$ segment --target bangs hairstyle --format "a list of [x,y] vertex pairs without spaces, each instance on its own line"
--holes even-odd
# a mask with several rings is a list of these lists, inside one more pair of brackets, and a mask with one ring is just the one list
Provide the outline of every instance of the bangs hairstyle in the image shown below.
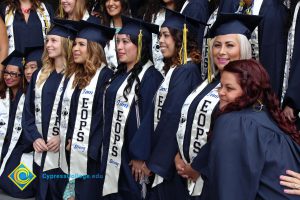
[[280,108],[279,100],[271,87],[269,75],[262,65],[258,62],[252,59],[248,60],[241,60],[233,61],[228,64],[224,67],[223,73],[226,72],[233,73],[237,78],[238,82],[241,87],[243,91],[242,96],[238,97],[235,101],[226,105],[222,112],[223,113],[234,111],[253,106],[263,104],[271,115],[273,119],[284,132],[290,136],[296,143],[300,144],[300,135],[296,128],[295,124],[287,119]]
[[[170,58],[164,58],[163,60],[165,64],[163,68],[165,75],[173,64],[179,66],[181,65],[180,61],[180,57],[179,53],[182,46],[182,44],[183,32],[172,28],[169,28],[167,27],[172,37],[175,42],[175,48],[174,55]],[[188,33],[187,36],[187,51],[188,57],[190,57],[191,58],[193,63],[198,64],[202,63],[201,62],[201,53],[198,44],[194,35]]]
[[[9,9],[8,8],[8,13],[12,11],[14,11],[19,12],[23,17],[23,15],[20,2],[19,0],[5,0],[4,3],[4,5],[8,5]],[[38,8],[42,10],[43,11],[44,11],[43,7],[41,5],[41,1],[39,0],[30,0],[30,1],[32,4],[31,10],[32,10],[36,11]]]
[[[112,18],[108,13],[105,5],[108,0],[102,0],[100,8],[100,16],[101,22],[102,24],[107,26],[110,27],[110,24],[112,20]],[[131,14],[129,5],[127,0],[117,0],[121,2],[121,8],[120,17],[121,15],[122,14],[128,16],[132,15]]]
[[[138,76],[141,71],[142,71],[143,67],[149,60],[152,61],[151,42],[145,40],[144,36],[142,40],[142,45],[141,58],[139,62],[137,62],[131,70],[131,73],[127,80],[127,84],[125,87],[123,94],[124,98],[128,101],[127,96],[131,90],[133,85],[134,81],[138,81],[134,89],[136,95],[139,101],[142,101],[140,93],[140,89],[141,81]],[[127,67],[126,63],[120,63],[116,71],[111,79],[108,83],[109,84],[120,74],[126,72],[127,68]],[[127,36],[133,44],[137,47],[138,47],[138,38],[130,35],[127,35]]]
[[103,48],[99,43],[91,41],[87,41],[87,52],[88,54],[87,59],[84,64],[75,63],[73,59],[71,61],[70,66],[66,71],[66,77],[70,77],[74,74],[76,75],[75,76],[73,84],[73,88],[77,86],[81,89],[85,88],[90,82],[96,73],[97,69],[100,68],[102,63],[106,64],[107,66],[107,63],[105,55]]
[[[240,47],[240,59],[251,59],[252,57],[252,51],[251,44],[247,37],[245,35],[241,34],[235,34],[238,36],[238,40]],[[216,74],[217,70],[218,70],[213,61],[213,55],[212,50],[216,37],[213,37],[209,43],[209,48],[210,62],[210,66],[207,66],[211,68],[211,72],[214,74]]]
[[[36,83],[38,85],[36,86],[41,86],[42,83],[44,83],[51,73],[55,70],[55,66],[54,59],[49,57],[48,53],[46,49],[46,43],[44,46],[44,51],[42,57],[42,61],[43,67],[42,65],[41,72],[39,78]],[[64,59],[64,67],[66,67],[70,60],[71,50],[72,44],[73,46],[73,41],[63,37],[59,36],[61,43],[62,55]]]

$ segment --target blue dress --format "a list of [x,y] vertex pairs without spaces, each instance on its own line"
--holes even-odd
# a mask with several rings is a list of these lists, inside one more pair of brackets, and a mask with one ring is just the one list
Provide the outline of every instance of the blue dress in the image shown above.
[[219,116],[215,123],[212,134],[211,139],[198,154],[197,159],[192,165],[193,168],[200,172],[204,182],[204,187],[202,192],[201,199],[206,200],[217,200],[266,199],[282,200],[285,199],[299,199],[300,197],[295,195],[288,195],[283,192],[284,187],[279,184],[279,176],[286,173],[284,172],[288,169],[300,172],[300,147],[286,134],[280,130],[267,111],[263,110],[259,112],[251,108],[238,111],[232,112]]
[[[22,14],[16,11],[15,14],[13,24],[14,39],[15,45],[15,49],[16,49],[22,52],[25,47],[36,46],[42,46],[44,45],[44,41],[41,22],[36,11],[30,11],[30,12],[27,24]],[[45,5],[49,14],[51,20],[54,16],[54,12],[50,4],[45,3]],[[4,22],[5,20],[5,12],[6,6],[2,5],[1,10],[1,16],[3,20]],[[13,36],[9,36],[7,37],[11,37]]]
[[187,97],[202,81],[200,67],[193,63],[190,62],[184,65],[179,66],[175,69],[171,77],[168,93],[161,112],[160,120],[154,132],[154,105],[152,104],[151,110],[148,114],[144,123],[141,123],[141,126],[136,136],[130,145],[130,153],[138,160],[144,160],[151,171],[159,175],[165,179],[164,182],[150,190],[149,197],[151,199],[169,200],[180,199],[185,199],[188,194],[183,182],[176,172],[174,162],[175,155],[178,151],[178,147],[176,139],[176,134],[180,118],[182,105]]
[[[136,101],[133,101],[129,115],[126,123],[124,137],[124,142],[122,150],[120,174],[118,183],[119,187],[119,193],[108,195],[102,198],[111,200],[122,199],[128,199],[132,200],[137,199],[141,199],[141,187],[134,179],[131,172],[131,166],[129,166],[129,161],[136,159],[129,154],[129,145],[133,139],[137,134],[138,127],[137,126],[137,118],[135,110]],[[111,130],[111,127],[113,115],[113,110],[117,91],[129,74],[130,73],[124,72],[115,78],[107,89],[105,96],[105,108],[104,112],[105,116],[104,118],[105,122],[104,127],[103,144],[103,148],[102,167],[101,174],[105,174],[105,170],[107,161]],[[139,103],[139,114],[142,124],[145,117],[146,113],[150,111],[151,104],[154,96],[163,78],[161,74],[152,66],[145,72],[143,79],[141,81],[140,92],[141,98],[138,103]]]
[[[39,138],[43,138],[47,143],[47,138],[50,119],[51,114],[56,92],[63,77],[64,74],[58,73],[54,70],[47,79],[43,87],[42,96],[42,105],[41,109],[42,115],[42,135],[38,132],[37,127],[35,124],[35,85],[37,77],[39,70],[36,70],[33,75],[27,90],[23,114],[22,124],[25,137],[32,143]],[[50,197],[54,200],[62,199],[64,189],[67,183],[67,179],[51,179],[47,180],[45,177],[49,174],[54,175],[52,174],[59,175],[64,173],[59,169],[54,169],[44,172],[42,171],[44,162],[45,160],[46,152],[43,152],[42,161],[42,165],[40,168],[38,165],[34,164],[36,174],[39,180],[36,198],[42,200],[46,199]]]
[[[36,188],[37,182],[36,179],[28,185],[23,191],[18,188],[8,177],[11,172],[20,164],[21,157],[23,153],[33,151],[30,143],[23,137],[23,133],[22,131],[19,139],[8,160],[5,166],[5,168],[0,178],[0,188],[4,191],[9,195],[15,198],[25,198],[34,197]],[[2,149],[1,158],[1,166],[4,158],[8,152],[8,149],[12,139],[13,130],[14,126],[14,122],[16,115],[17,107],[20,99],[22,95],[22,91],[18,91],[16,95],[15,99],[10,101],[10,109],[8,125],[7,131]]]
[[[111,77],[113,72],[106,67],[100,72],[98,80],[93,104],[92,112],[91,131],[89,136],[88,161],[88,167],[87,171],[89,175],[96,175],[100,175],[100,161],[102,138],[103,132],[102,133],[103,125],[103,95],[105,84]],[[101,182],[100,178],[85,179],[81,178],[76,179],[75,184],[75,191],[76,199],[93,199],[97,200],[101,198],[101,187],[100,182]],[[75,125],[79,98],[81,91],[77,86],[72,95],[71,103],[70,108],[68,128],[66,136],[66,147],[68,139],[72,139]],[[70,152],[66,151],[67,161],[69,164],[70,160]],[[68,80],[66,80],[64,84],[64,89],[65,91]]]

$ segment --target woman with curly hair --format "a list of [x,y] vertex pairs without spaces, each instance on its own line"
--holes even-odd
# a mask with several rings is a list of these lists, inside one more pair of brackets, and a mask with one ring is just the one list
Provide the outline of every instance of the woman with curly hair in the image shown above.
[[76,32],[72,27],[66,20],[54,20],[55,26],[48,32],[43,55],[42,60],[43,65],[41,69],[36,71],[32,77],[28,89],[27,89],[22,122],[25,135],[29,141],[33,142],[33,147],[35,151],[34,156],[35,167],[37,171],[36,174],[39,179],[39,183],[36,198],[42,200],[50,198],[53,199],[62,199],[64,190],[67,180],[63,179],[51,179],[45,178],[49,175],[60,175],[63,173],[59,168],[59,151],[60,147],[59,124],[59,119],[57,115],[59,100],[60,102],[64,79],[63,77],[66,70],[70,55],[69,54],[70,49],[72,46],[72,39],[74,39]]
[[[122,27],[122,22],[121,15],[123,15],[130,16],[131,14],[129,6],[127,0],[103,0],[101,3],[101,12],[100,17],[103,25],[104,24],[105,25],[116,29],[116,33],[118,33]],[[107,58],[108,65],[112,70],[116,70],[118,63],[116,48],[116,37],[114,37],[108,44],[105,49],[106,58]]]
[[[194,166],[204,179],[204,187],[201,195],[202,199],[230,199],[235,200],[248,198],[249,199],[299,199],[299,197],[284,193],[281,185],[279,184],[278,177],[288,169],[300,171],[300,160],[299,156],[300,148],[300,136],[294,123],[285,118],[280,108],[278,99],[271,87],[269,75],[262,65],[254,60],[239,60],[231,62],[225,66],[221,75],[220,85],[218,92],[220,99],[219,107],[220,111],[219,116],[215,123],[208,143],[199,153],[203,161]],[[295,188],[300,187],[295,184]]]
[[[157,25],[161,26],[165,19],[165,15],[166,11],[165,8],[179,12],[181,9],[185,1],[183,0],[149,0],[148,4],[147,4],[139,11],[143,13],[143,18],[145,21],[153,23]],[[159,40],[157,36],[158,35],[153,35],[152,42],[152,53],[153,59],[155,66],[159,71],[163,73],[163,68],[164,64],[163,59],[164,58],[161,52],[159,45]]]
[[[67,79],[64,84],[64,88],[62,96],[60,118],[60,133],[62,141],[60,153],[60,167],[64,173],[70,175],[70,180],[75,180],[75,199],[101,199],[100,176],[100,159],[101,151],[100,147],[102,142],[103,110],[103,95],[105,87],[105,83],[110,79],[112,72],[106,65],[106,61],[104,51],[105,44],[115,35],[115,29],[110,28],[80,20],[79,29],[72,50],[73,56],[73,60],[66,71],[65,75]],[[74,177],[74,175],[79,175],[84,177]]]
[[149,193],[151,199],[186,199],[184,187],[174,169],[174,165],[173,161],[175,156],[177,147],[176,136],[177,125],[180,117],[180,110],[185,99],[202,81],[200,68],[199,64],[201,60],[201,55],[196,41],[194,36],[201,22],[170,10],[166,10],[166,18],[160,30],[160,46],[164,59],[165,64],[164,69],[165,79],[157,91],[151,110],[147,116],[147,120],[141,124],[141,127],[130,145],[130,153],[136,157],[132,167],[137,171],[141,170],[145,176],[151,176],[150,170],[155,176],[150,177],[154,180],[153,187]]
[[162,75],[155,69],[151,60],[151,47],[149,41],[151,41],[152,33],[158,33],[158,26],[150,24],[138,19],[122,16],[122,21],[123,27],[117,35],[117,50],[120,63],[117,70],[109,83],[105,93],[104,106],[104,124],[102,168],[101,173],[105,175],[104,179],[103,192],[104,199],[129,199],[136,200],[145,197],[144,189],[145,183],[138,180],[139,173],[133,170],[130,165],[135,158],[129,151],[129,145],[137,133],[145,118],[145,115],[150,111],[151,103],[162,79]]
[[49,31],[53,15],[53,11],[51,6],[38,0],[6,0],[3,5],[0,9],[0,13],[2,18],[5,23],[7,31],[8,39],[8,45],[9,49],[8,53],[10,53],[15,49],[22,52],[24,49],[24,47],[35,46],[42,46],[46,37],[47,31]]

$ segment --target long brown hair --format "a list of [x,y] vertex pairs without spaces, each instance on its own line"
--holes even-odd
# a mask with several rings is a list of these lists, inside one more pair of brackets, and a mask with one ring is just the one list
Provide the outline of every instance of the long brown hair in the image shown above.
[[[80,21],[83,17],[86,10],[87,12],[87,5],[86,0],[76,0],[74,10],[74,19],[71,20],[78,21]],[[63,19],[67,19],[68,18],[68,14],[64,11],[61,4],[61,0],[60,0],[60,4],[57,11],[57,16],[63,18]],[[62,16],[59,15],[63,14],[62,15]],[[63,13],[60,13],[61,12]]]
[[[163,69],[166,73],[169,70],[172,65],[177,65],[178,67],[181,63],[180,62],[180,57],[179,53],[182,46],[182,38],[183,32],[172,28],[168,28],[172,37],[175,42],[175,55],[174,55],[170,58],[164,58],[164,62],[165,64]],[[188,57],[190,57],[195,64],[200,64],[201,60],[201,53],[199,49],[198,44],[196,40],[196,37],[191,36],[193,35],[188,34],[187,37],[187,41],[188,41],[187,45]]]
[[276,95],[273,91],[271,87],[269,75],[261,64],[253,59],[247,60],[241,60],[233,61],[228,64],[224,67],[223,72],[227,71],[235,74],[243,91],[243,95],[237,98],[234,102],[227,105],[222,109],[222,113],[238,110],[255,105],[259,102],[266,106],[272,117],[281,129],[288,135],[297,143],[300,144],[300,135],[296,128],[295,123],[291,122],[284,116],[280,107],[279,101]]
[[[100,16],[101,22],[103,25],[110,26],[110,25],[112,18],[108,13],[106,9],[106,7],[105,5],[107,0],[103,0],[101,1],[100,12]],[[124,0],[119,0],[121,3],[121,8],[122,6],[121,13],[122,14],[128,16],[130,16],[130,10],[129,6],[128,1]]]
[[97,69],[100,68],[102,63],[103,63],[107,64],[105,54],[103,48],[99,43],[91,41],[87,41],[87,50],[88,56],[86,62],[83,64],[79,64],[72,61],[71,62],[66,72],[66,77],[71,77],[71,75],[75,74],[75,78],[73,83],[73,87],[74,87],[78,86],[80,90],[81,89],[85,88],[90,82],[93,77],[96,73]]

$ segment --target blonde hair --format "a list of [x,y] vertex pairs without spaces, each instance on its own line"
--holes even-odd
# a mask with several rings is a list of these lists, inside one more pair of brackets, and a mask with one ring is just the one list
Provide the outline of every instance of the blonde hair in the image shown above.
[[87,41],[87,51],[88,55],[87,59],[84,64],[75,63],[74,60],[71,61],[70,66],[66,71],[66,77],[71,77],[75,73],[75,77],[73,83],[73,88],[77,86],[81,89],[85,88],[90,82],[92,78],[96,73],[97,69],[100,68],[102,63],[107,64],[106,57],[103,48],[99,43],[91,41]]
[[[40,74],[39,78],[36,83],[38,87],[41,86],[42,83],[44,83],[51,73],[55,70],[54,59],[49,57],[48,53],[46,49],[46,45],[45,44],[44,51],[42,57],[42,62],[43,66],[41,70],[41,74]],[[67,38],[61,37],[60,38],[62,51],[62,55],[64,59],[64,65],[65,67],[70,60],[70,56],[71,52],[70,51],[70,47],[72,47],[72,44],[73,42]]]
[[[247,37],[245,35],[241,34],[236,34],[237,36],[240,47],[240,60],[245,59],[251,59],[252,57],[252,51],[251,44]],[[210,66],[207,66],[211,68],[211,70],[212,74],[216,74],[217,70],[217,69],[213,61],[213,57],[212,48],[216,37],[215,37],[211,39],[209,43],[209,50],[210,62]]]
[[[82,19],[84,15],[85,11],[87,11],[86,0],[74,0],[76,1],[75,3],[74,12],[73,10],[74,14],[74,18],[70,20],[78,21]],[[59,9],[60,11],[58,12],[62,12],[62,16],[58,16],[61,17],[64,19],[67,19],[68,18],[68,14],[63,10],[61,3],[61,0],[60,2]]]

